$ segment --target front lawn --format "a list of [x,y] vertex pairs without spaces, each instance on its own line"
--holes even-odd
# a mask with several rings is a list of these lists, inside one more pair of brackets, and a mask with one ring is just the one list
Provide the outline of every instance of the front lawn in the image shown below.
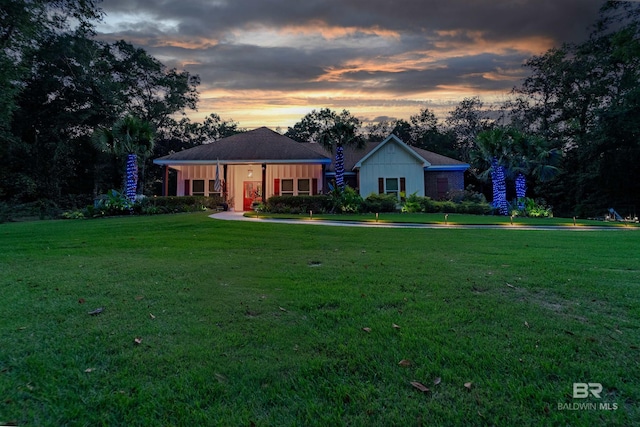
[[[640,425],[640,263],[637,258],[638,236],[636,229],[589,232],[470,229],[381,229],[219,221],[199,213],[148,217],[128,217],[81,221],[48,221],[0,224],[0,397],[0,425],[185,425],[255,426],[570,425]],[[601,383],[600,397],[573,398],[573,383]],[[87,314],[101,306],[105,311],[96,315]]]

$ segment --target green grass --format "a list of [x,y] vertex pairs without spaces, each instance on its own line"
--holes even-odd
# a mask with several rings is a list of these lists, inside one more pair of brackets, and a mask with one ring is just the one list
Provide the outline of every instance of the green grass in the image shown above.
[[[637,257],[638,235],[636,229],[589,232],[476,229],[381,229],[219,221],[200,213],[150,217],[115,218],[86,221],[48,221],[0,224],[0,424],[41,425],[185,425],[255,426],[522,425],[640,425],[640,262]],[[572,399],[573,382],[598,382],[604,386],[601,398]],[[558,404],[615,403],[617,410],[558,410]],[[410,381],[419,381],[431,390],[426,394],[411,386]],[[99,306],[106,309],[98,316],[86,314]],[[410,366],[399,366],[402,359],[411,361]]]
[[318,220],[343,221],[378,223],[402,223],[452,225],[488,225],[513,226],[529,226],[552,227],[562,226],[569,227],[608,227],[637,228],[638,224],[631,222],[613,222],[583,219],[563,218],[556,217],[548,218],[513,217],[496,215],[485,215],[430,213],[382,213],[377,215],[372,213],[364,214],[278,214],[247,212],[245,216],[251,217],[283,219]]

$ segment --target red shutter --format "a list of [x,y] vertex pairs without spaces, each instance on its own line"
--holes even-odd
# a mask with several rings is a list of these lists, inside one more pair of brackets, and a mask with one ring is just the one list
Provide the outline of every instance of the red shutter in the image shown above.
[[313,178],[312,180],[312,184],[311,193],[313,195],[317,195],[318,193],[318,182],[317,178]]
[[406,178],[402,177],[400,179],[400,192],[402,192],[406,193]]
[[191,190],[190,179],[189,181],[188,179],[184,181],[184,194],[185,196],[189,196],[191,192]]
[[275,196],[279,196],[280,194],[280,179],[274,179],[274,194]]
[[384,192],[384,178],[380,178],[382,177],[378,178],[378,190],[379,194],[383,194]]

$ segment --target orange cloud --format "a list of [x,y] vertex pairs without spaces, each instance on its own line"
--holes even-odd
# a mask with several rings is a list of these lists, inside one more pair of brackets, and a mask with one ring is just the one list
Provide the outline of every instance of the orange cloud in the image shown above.
[[551,48],[555,45],[554,40],[548,37],[541,36],[537,36],[518,38],[508,40],[498,41],[487,39],[486,32],[479,31],[459,30],[437,31],[436,33],[439,37],[433,40],[434,46],[442,52],[446,52],[446,56],[467,56],[481,53],[504,54],[510,51],[515,51],[533,54],[538,54]]
[[358,33],[371,35],[384,38],[400,39],[400,34],[396,31],[388,30],[376,25],[369,27],[344,27],[332,26],[321,20],[312,20],[304,25],[286,26],[278,31],[283,34],[295,35],[302,34],[307,35],[320,34],[324,39],[330,40],[347,37]]

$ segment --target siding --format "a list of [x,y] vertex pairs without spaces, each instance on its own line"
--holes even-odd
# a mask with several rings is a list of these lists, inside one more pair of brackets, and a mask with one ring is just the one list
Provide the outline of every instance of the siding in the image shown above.
[[448,181],[449,190],[464,190],[464,171],[425,171],[424,174],[425,195],[435,200],[439,199],[438,195],[437,180],[445,177]]
[[[296,164],[268,164],[266,171],[266,193],[267,198],[274,194],[274,179],[305,178],[316,179],[316,183],[322,183],[322,165]],[[233,197],[233,206],[235,210],[243,210],[243,182],[248,181],[262,182],[262,164],[227,165],[227,189],[230,197]],[[185,180],[205,179],[205,195],[208,195],[208,180],[215,180],[216,165],[188,165],[186,166],[176,166],[178,185],[178,196],[184,196]],[[223,179],[223,165],[220,164],[220,179]],[[321,194],[323,188],[316,190]],[[250,169],[253,177],[248,176]]]
[[424,196],[424,176],[422,163],[412,156],[396,142],[390,139],[386,144],[377,151],[363,163],[359,171],[360,175],[359,179],[360,183],[360,195],[365,198],[372,193],[378,194],[378,178],[382,177],[387,178],[406,178],[406,194],[409,195],[415,193],[420,196]]

